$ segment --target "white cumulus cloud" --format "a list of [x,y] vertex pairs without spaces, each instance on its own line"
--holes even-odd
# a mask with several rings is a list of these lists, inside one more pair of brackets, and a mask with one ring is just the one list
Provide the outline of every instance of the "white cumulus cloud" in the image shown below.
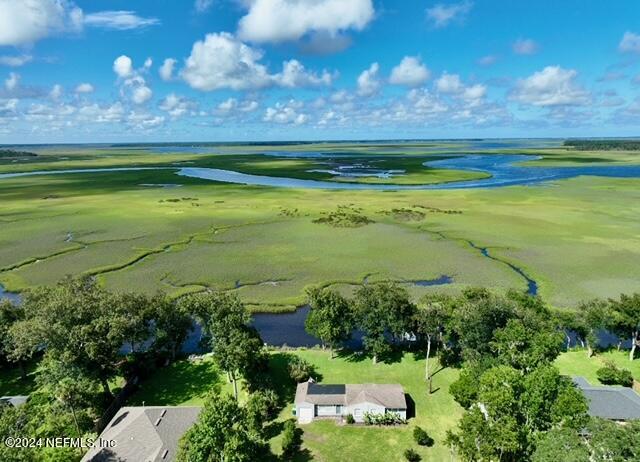
[[145,18],[138,15],[133,11],[124,10],[112,11],[102,11],[85,14],[72,0],[0,0],[0,46],[20,46],[34,43],[39,40],[52,35],[81,31],[85,26],[116,30],[129,30],[155,25],[160,23],[157,18]]
[[113,66],[113,70],[119,77],[124,78],[131,76],[133,73],[133,64],[131,58],[125,55],[122,55],[115,59]]
[[164,98],[161,102],[159,106],[161,110],[165,111],[173,118],[177,118],[182,116],[186,114],[191,110],[196,108],[196,104],[185,98],[181,96],[171,93]]
[[297,60],[284,61],[282,72],[275,74],[270,74],[266,66],[260,62],[263,56],[263,52],[244,43],[227,32],[207,34],[204,40],[195,42],[190,55],[187,59],[181,73],[182,78],[193,88],[204,91],[211,91],[226,88],[236,90],[252,90],[275,86],[293,88],[326,85],[330,85],[336,75],[327,71],[317,74],[308,70]]
[[568,69],[564,69],[558,66],[549,66],[524,79],[519,80],[511,96],[513,100],[524,103],[542,107],[547,107],[567,105],[580,105],[588,103],[590,98],[589,93],[579,86],[575,81],[577,74],[576,70]]
[[151,89],[145,85],[142,85],[135,88],[132,93],[132,99],[134,103],[139,104],[143,104],[151,98],[153,93]]
[[15,46],[33,43],[52,34],[62,32],[69,29],[79,29],[82,25],[82,11],[71,2],[66,0],[0,0],[0,45],[11,45]]
[[458,93],[463,90],[464,87],[461,80],[459,75],[455,74],[449,74],[445,72],[436,82],[436,87],[439,92],[445,93],[449,94]]
[[430,76],[430,72],[426,66],[421,61],[418,57],[406,56],[402,60],[399,65],[393,68],[389,80],[390,83],[396,85],[402,85],[410,87],[416,87],[422,84],[428,80]]
[[308,116],[300,111],[303,107],[303,103],[292,99],[285,103],[278,102],[272,107],[267,108],[263,120],[266,122],[272,122],[280,124],[289,124],[300,125],[305,124],[308,120]]
[[469,1],[464,1],[459,3],[445,4],[438,4],[426,10],[428,19],[432,21],[434,26],[437,28],[445,27],[454,21],[463,19],[471,10],[473,6],[473,2]]
[[319,75],[309,71],[298,61],[293,59],[284,63],[282,72],[274,76],[275,82],[279,85],[285,87],[292,88],[314,86],[331,85],[334,76],[325,70]]
[[627,30],[623,36],[619,44],[619,49],[621,52],[632,53],[640,53],[640,35],[634,33]]
[[539,49],[539,45],[535,41],[531,39],[524,39],[522,38],[515,41],[512,46],[514,53],[521,55],[531,55],[536,53]]
[[263,56],[262,52],[250,47],[238,40],[231,34],[224,32],[208,34],[204,40],[195,42],[181,75],[191,87],[199,90],[210,91],[225,88],[237,90],[254,89],[268,86],[271,80],[266,67],[258,62]]
[[75,92],[77,93],[81,93],[85,94],[94,92],[94,86],[89,83],[81,83],[75,88]]
[[222,115],[227,116],[232,115],[238,113],[249,113],[255,111],[259,106],[258,102],[254,100],[247,100],[239,101],[235,98],[228,98],[228,99],[218,104],[214,112],[218,115]]
[[249,10],[239,23],[238,32],[241,39],[257,42],[279,42],[297,40],[309,33],[324,32],[334,35],[350,29],[361,30],[373,19],[375,13],[372,0],[254,0],[249,3]]
[[371,66],[360,74],[357,79],[357,93],[361,96],[368,97],[377,93],[381,87],[381,81],[378,76],[379,72],[379,64],[376,62],[371,64]]
[[159,69],[159,74],[163,81],[170,81],[173,77],[174,69],[177,62],[174,58],[168,58],[164,60],[162,65]]

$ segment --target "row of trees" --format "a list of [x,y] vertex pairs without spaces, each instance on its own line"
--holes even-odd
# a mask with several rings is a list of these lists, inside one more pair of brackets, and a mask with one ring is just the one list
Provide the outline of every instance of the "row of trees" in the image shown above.
[[469,289],[461,297],[449,297],[438,294],[426,297],[417,306],[411,302],[409,295],[405,290],[394,284],[384,283],[360,287],[355,293],[353,299],[349,300],[337,292],[324,288],[312,288],[306,292],[311,309],[305,325],[307,331],[318,338],[333,351],[349,339],[356,328],[362,332],[365,350],[372,356],[374,363],[380,357],[389,353],[392,346],[400,340],[417,336],[426,346],[426,378],[430,378],[429,363],[432,347],[436,346],[452,361],[467,359],[470,354],[481,355],[488,349],[492,333],[516,312],[543,313],[555,341],[560,333],[564,334],[569,348],[572,333],[587,348],[588,354],[592,355],[599,330],[607,330],[622,339],[630,339],[629,357],[632,361],[640,344],[640,294],[623,295],[617,300],[595,300],[584,304],[576,310],[552,311],[545,307],[540,300],[512,291],[505,297],[497,297],[482,289]]
[[311,310],[304,325],[308,332],[318,338],[333,351],[350,338],[355,328],[363,332],[363,346],[372,357],[374,363],[391,351],[392,345],[412,330],[413,318],[416,312],[416,306],[411,302],[407,291],[394,284],[364,285],[357,290],[353,300],[348,300],[337,292],[322,288],[312,288],[307,291],[308,300]]
[[[0,304],[0,365],[20,365],[26,377],[28,367],[37,361],[36,389],[28,403],[19,409],[0,408],[0,436],[23,435],[33,437],[72,435],[82,436],[92,431],[95,420],[113,400],[112,384],[119,378],[142,377],[155,365],[161,365],[177,357],[196,319],[201,324],[204,335],[203,341],[212,348],[214,360],[234,384],[236,401],[238,397],[238,380],[242,377],[249,391],[260,391],[253,405],[273,397],[273,392],[267,393],[265,385],[268,381],[268,358],[259,335],[249,324],[250,315],[236,296],[214,292],[188,296],[176,301],[161,294],[153,296],[131,293],[111,293],[101,288],[91,279],[68,279],[55,286],[39,288],[25,293],[22,304],[15,305],[7,301]],[[48,457],[45,450],[40,453],[0,448],[0,460],[37,460]],[[78,458],[79,454],[71,453],[61,457]]]
[[109,383],[118,375],[129,375],[128,364],[121,353],[126,346],[135,355],[143,352],[175,358],[192,327],[192,320],[184,304],[172,301],[163,295],[149,296],[131,293],[111,293],[99,288],[92,279],[67,280],[53,287],[42,287],[26,293],[22,304],[18,306],[5,301],[0,307],[1,352],[5,361],[19,363],[22,367],[37,354],[44,354],[40,375],[57,374],[60,370],[74,371],[91,381],[99,383],[107,398],[113,398]]
[[578,336],[578,340],[586,347],[588,356],[593,355],[593,348],[597,343],[597,333],[602,330],[606,330],[619,337],[618,349],[620,349],[624,339],[630,341],[629,359],[633,360],[640,345],[640,294],[636,293],[632,295],[621,295],[618,299],[600,300],[594,300],[583,304],[574,311],[565,311],[557,314],[560,325],[573,332]]

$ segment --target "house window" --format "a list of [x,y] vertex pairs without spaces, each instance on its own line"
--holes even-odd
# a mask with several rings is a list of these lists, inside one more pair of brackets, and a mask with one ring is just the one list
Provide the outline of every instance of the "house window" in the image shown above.
[[336,414],[336,406],[334,405],[317,405],[316,410],[316,415],[319,416],[335,416]]
[[356,408],[354,411],[354,416],[356,419],[361,418],[363,414],[362,409]]

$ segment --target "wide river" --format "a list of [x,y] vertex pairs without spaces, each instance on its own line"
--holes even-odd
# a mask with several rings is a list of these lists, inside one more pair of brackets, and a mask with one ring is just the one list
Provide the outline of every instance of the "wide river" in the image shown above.
[[[469,171],[486,173],[491,176],[483,179],[434,184],[411,185],[377,184],[336,181],[326,181],[248,174],[229,170],[195,167],[163,167],[163,169],[175,169],[177,175],[226,183],[285,188],[346,190],[442,190],[484,188],[494,188],[519,185],[530,185],[583,176],[597,176],[623,178],[640,178],[640,165],[599,165],[560,167],[537,166],[521,165],[522,162],[538,160],[538,156],[513,154],[498,155],[490,154],[465,154],[452,156],[439,160],[425,162],[425,166],[433,168]],[[86,174],[106,172],[119,172],[160,169],[156,167],[133,167],[131,168],[99,168],[41,171],[10,173],[0,174],[0,180],[13,178],[59,174]],[[301,153],[300,157],[309,157],[309,153]],[[314,156],[323,157],[323,153],[313,153]],[[293,157],[296,153],[289,153],[288,157]]]

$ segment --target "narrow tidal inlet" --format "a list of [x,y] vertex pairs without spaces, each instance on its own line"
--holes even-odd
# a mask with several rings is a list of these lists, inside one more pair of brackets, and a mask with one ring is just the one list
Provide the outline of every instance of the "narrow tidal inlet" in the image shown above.
[[21,302],[21,298],[19,294],[6,291],[4,287],[0,284],[0,302],[4,300],[8,300],[13,303],[19,303]]

